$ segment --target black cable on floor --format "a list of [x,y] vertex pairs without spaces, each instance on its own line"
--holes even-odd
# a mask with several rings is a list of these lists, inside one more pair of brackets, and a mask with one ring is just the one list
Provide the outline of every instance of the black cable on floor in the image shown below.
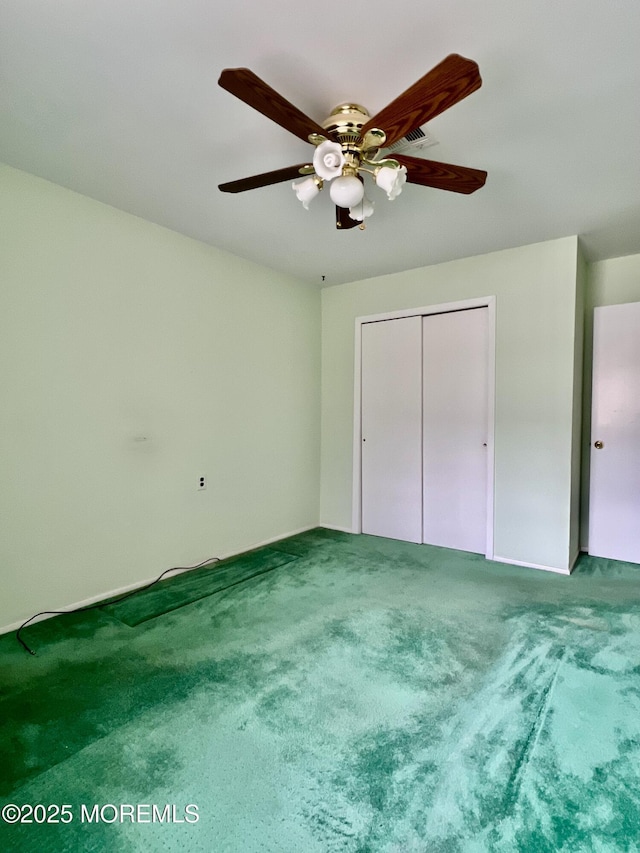
[[16,632],[16,639],[30,655],[35,656],[36,652],[27,645],[20,635],[24,628],[30,624],[33,620],[42,615],[60,615],[83,612],[100,608],[108,604],[114,604],[129,598],[134,595],[140,592],[150,588],[162,580],[169,572],[182,571],[186,572],[197,569],[215,562],[219,562],[220,558],[214,557],[192,566],[185,566],[173,567],[166,570],[153,581],[114,599],[107,599],[94,604],[63,611],[42,611],[32,616],[21,625]]

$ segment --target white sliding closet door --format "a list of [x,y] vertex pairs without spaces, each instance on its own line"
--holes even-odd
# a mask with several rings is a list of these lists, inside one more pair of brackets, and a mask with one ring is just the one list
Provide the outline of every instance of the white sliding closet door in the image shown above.
[[362,384],[361,388],[362,446],[362,532],[412,542],[422,542],[422,317],[416,316],[365,324],[362,328]]
[[488,341],[488,308],[477,308],[423,317],[423,538],[424,543],[485,554],[487,541]]

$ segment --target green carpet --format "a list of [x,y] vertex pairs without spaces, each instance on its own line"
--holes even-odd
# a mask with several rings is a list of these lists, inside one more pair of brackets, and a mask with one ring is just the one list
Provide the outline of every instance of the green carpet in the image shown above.
[[[0,804],[68,804],[69,823],[0,825],[0,851],[75,851],[203,851],[217,853],[500,853],[640,852],[640,566],[583,556],[571,578],[492,563],[476,555],[318,529],[190,576],[182,575],[121,604],[49,620],[25,629],[25,639],[38,653],[29,657],[10,634],[0,638]],[[102,807],[102,821],[88,822],[94,806]],[[143,807],[132,822],[130,805]]]
[[127,598],[104,605],[102,610],[127,625],[134,627],[148,620],[167,613],[212,594],[220,592],[284,565],[298,558],[275,548],[264,547],[238,557],[175,576],[170,583],[161,583]]

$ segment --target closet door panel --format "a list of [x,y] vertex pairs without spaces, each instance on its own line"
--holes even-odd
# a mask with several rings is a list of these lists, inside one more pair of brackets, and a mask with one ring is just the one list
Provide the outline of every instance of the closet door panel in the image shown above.
[[488,313],[486,308],[423,316],[423,539],[425,543],[479,553],[486,552],[487,450],[487,407]]
[[365,324],[362,328],[362,438],[362,532],[412,542],[422,542],[422,318],[417,316]]

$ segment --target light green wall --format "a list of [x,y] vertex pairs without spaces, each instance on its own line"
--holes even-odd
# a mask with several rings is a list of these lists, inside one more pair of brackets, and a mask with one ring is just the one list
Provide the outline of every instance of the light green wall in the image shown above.
[[589,478],[590,446],[592,361],[593,349],[593,311],[595,307],[640,301],[640,254],[591,263],[588,268],[585,313],[585,337],[583,397],[584,405],[582,452],[582,520],[581,547],[586,550],[588,546]]
[[[242,549],[269,538],[317,523],[319,486],[320,354],[319,292],[309,286],[15,170],[0,166],[0,515],[2,526],[0,546],[0,626],[27,618],[40,609],[54,609],[155,576],[167,568]],[[208,489],[198,493],[195,485],[201,472],[208,476]]]
[[636,254],[592,263],[589,268],[588,298],[587,305],[591,312],[594,307],[640,301],[640,255]]
[[[580,407],[581,298],[586,278],[584,412],[589,413],[592,306],[640,300],[640,255],[585,266],[573,237],[338,286],[322,291],[322,407],[320,411],[320,293],[312,287],[9,168],[0,166],[0,405],[1,626],[155,576],[167,567],[241,549],[317,522],[319,491],[321,523],[351,529],[354,321],[359,316],[491,295],[497,296],[495,554],[505,559],[564,569],[570,563],[577,540],[577,429]],[[582,482],[584,544],[588,490],[588,423]],[[208,490],[198,493],[194,483],[201,472],[208,476]],[[319,478],[320,421],[322,429],[321,488]]]
[[322,473],[320,519],[325,524],[350,529],[352,517],[352,466],[354,370],[354,322],[356,317],[492,295],[497,297],[495,476],[495,555],[505,559],[566,570],[570,563],[571,532],[578,524],[575,477],[572,473],[572,447],[576,414],[574,382],[578,347],[576,324],[577,238],[572,237],[328,288],[322,294]]

